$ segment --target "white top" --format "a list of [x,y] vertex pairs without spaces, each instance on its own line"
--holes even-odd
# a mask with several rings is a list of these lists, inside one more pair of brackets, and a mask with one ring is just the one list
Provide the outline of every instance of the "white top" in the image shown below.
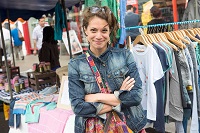
[[154,82],[158,80],[164,76],[164,73],[161,64],[160,60],[155,50],[152,46],[153,45],[148,45],[148,46],[136,44],[132,49],[131,52],[133,53],[134,59],[136,62],[137,66],[142,82],[143,96],[142,101],[141,103],[145,111],[146,109],[147,111],[147,119],[155,121],[156,119],[157,100],[156,91],[154,84]]
[[[3,36],[5,41],[8,40],[10,40],[10,31],[7,29],[3,27],[2,26]],[[0,37],[0,47],[2,47],[2,43],[1,34]]]
[[7,29],[3,27],[2,29],[3,31],[4,40],[10,40],[10,31]]
[[42,46],[43,32],[43,28],[45,27],[42,27],[39,25],[35,27],[32,34],[32,39],[35,39],[37,43],[36,44],[37,49],[40,50]]

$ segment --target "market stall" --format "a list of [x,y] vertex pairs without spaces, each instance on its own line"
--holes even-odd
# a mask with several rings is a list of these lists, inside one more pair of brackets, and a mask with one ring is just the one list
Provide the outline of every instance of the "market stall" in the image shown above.
[[[0,22],[2,22],[6,19],[14,21],[18,19],[19,18],[23,18],[21,19],[27,20],[31,17],[38,18],[45,14],[51,14],[56,10],[54,9],[57,2],[59,2],[62,6],[62,7],[65,12],[65,8],[69,8],[75,5],[76,5],[77,7],[80,2],[80,0],[72,0],[74,1],[68,0],[59,0],[61,1],[53,0],[42,0],[30,1],[22,0],[18,1],[12,0],[4,0],[0,1]],[[0,100],[6,103],[10,104],[14,97],[15,98],[23,95],[23,97],[27,94],[33,93],[40,90],[38,90],[31,88],[29,88],[26,84],[24,90],[31,89],[26,92],[27,93],[22,93],[22,90],[20,93],[13,90],[13,85],[14,81],[15,80],[11,79],[8,62],[7,63],[7,58],[5,58],[5,69],[7,77],[9,92],[11,93],[7,93],[8,92],[4,91],[6,93],[1,94],[0,93]],[[6,52],[5,47],[3,36],[2,27],[0,24],[1,35],[2,39],[3,52],[5,53]],[[68,118],[65,117],[61,123],[65,123],[63,124],[64,126]],[[61,113],[63,111],[65,114],[66,112],[66,111],[61,109]],[[27,125],[24,123],[23,123],[20,124],[23,126]],[[55,113],[58,111],[53,110],[53,113]],[[23,116],[22,118],[22,122],[23,122]],[[15,132],[16,132],[15,128],[14,131]]]

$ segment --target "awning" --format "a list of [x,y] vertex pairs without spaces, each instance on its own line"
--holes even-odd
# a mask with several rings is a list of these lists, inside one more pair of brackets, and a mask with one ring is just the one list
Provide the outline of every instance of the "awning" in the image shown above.
[[[31,17],[38,18],[42,16],[44,14],[50,13],[50,14],[54,12],[54,8],[58,0],[0,0],[0,13],[2,20],[5,20],[7,17],[7,11],[9,11],[9,19],[13,21],[15,21],[19,18],[21,18],[25,20],[27,20]],[[73,6],[76,5],[77,5],[77,7],[80,2],[80,0],[65,0],[65,6],[68,8]]]

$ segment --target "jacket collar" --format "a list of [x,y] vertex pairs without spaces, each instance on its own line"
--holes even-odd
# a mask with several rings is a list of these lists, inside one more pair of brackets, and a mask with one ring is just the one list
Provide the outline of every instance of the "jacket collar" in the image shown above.
[[111,52],[111,48],[108,44],[108,47],[104,53],[103,53],[98,57],[96,57],[90,49],[89,47],[88,52],[90,54],[94,61],[100,61],[98,60],[102,61],[106,61],[108,58],[110,50]]

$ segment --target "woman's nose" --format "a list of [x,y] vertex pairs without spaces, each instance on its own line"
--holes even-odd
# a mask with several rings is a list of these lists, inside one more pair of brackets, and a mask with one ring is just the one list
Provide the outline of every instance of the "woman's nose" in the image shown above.
[[96,37],[97,38],[102,38],[102,33],[101,32],[97,32]]

